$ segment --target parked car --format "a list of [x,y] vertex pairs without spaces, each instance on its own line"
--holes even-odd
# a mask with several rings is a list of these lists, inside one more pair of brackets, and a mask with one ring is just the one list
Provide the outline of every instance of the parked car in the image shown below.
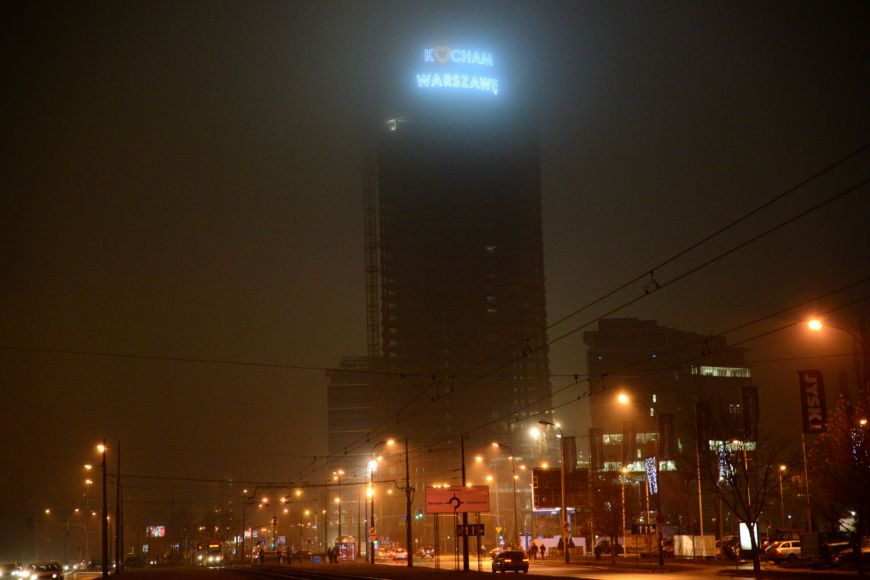
[[769,560],[773,560],[774,555],[774,551],[783,541],[772,541],[767,544],[763,549],[762,555],[764,559]]
[[495,557],[492,562],[492,569],[493,573],[511,571],[528,573],[529,563],[529,559],[525,552],[512,550],[502,552]]
[[675,552],[674,543],[673,539],[664,539],[662,545],[663,557],[674,557]]
[[793,562],[800,558],[801,554],[801,542],[798,540],[787,540],[781,542],[774,546],[768,554],[769,559],[777,563],[784,561],[788,561]]
[[64,577],[63,567],[59,562],[52,561],[32,564],[19,576],[28,580],[40,580],[44,579],[57,580],[62,580]]
[[733,559],[739,559],[741,552],[739,538],[735,536],[725,536],[720,542],[716,542],[719,549],[719,553],[722,558]]

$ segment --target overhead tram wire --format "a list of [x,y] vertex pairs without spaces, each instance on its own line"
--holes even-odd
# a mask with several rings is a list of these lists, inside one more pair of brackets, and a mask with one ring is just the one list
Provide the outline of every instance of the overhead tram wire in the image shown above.
[[[476,367],[494,358],[511,351],[520,346],[529,347],[527,352],[492,371],[481,376],[491,376],[496,372],[523,358],[583,329],[586,325],[567,333],[536,348],[530,347],[530,341],[553,327],[602,302],[634,284],[649,278],[656,271],[687,254],[758,213],[861,154],[870,148],[869,142],[823,168],[710,234],[630,280],[550,324],[529,337],[458,371],[450,376],[454,379],[464,375],[465,371]],[[813,206],[801,213],[765,231],[758,235],[675,278],[663,285],[656,282],[655,288],[641,296],[620,306],[617,310],[624,308],[663,288],[676,282],[764,237],[802,217],[815,211],[865,185],[869,180],[865,180],[860,183],[837,194]],[[419,394],[399,409],[399,413],[404,411],[424,394]],[[375,428],[376,430],[391,421],[387,419]],[[424,403],[423,409],[429,405]]]
[[561,317],[525,339],[501,350],[456,372],[454,376],[462,375],[467,370],[478,366],[516,348],[525,346],[530,341],[543,333],[598,304],[636,283],[649,278],[650,274],[670,264],[743,222],[792,194],[807,185],[851,160],[870,148],[869,142],[840,158],[766,201],[680,251],[633,278],[568,314]]
[[[726,335],[781,315],[787,312],[855,287],[870,281],[870,277],[866,277],[858,281],[847,284],[838,288],[799,302],[757,318],[749,322],[741,324],[719,333],[716,335]],[[554,391],[524,406],[513,409],[509,413],[483,425],[488,425],[497,421],[501,421],[518,412],[525,410],[546,400],[580,383],[593,377],[596,373],[574,374],[575,380],[569,384]],[[754,340],[795,325],[800,322],[794,322],[771,331],[766,331],[730,345],[729,348]],[[832,313],[870,299],[870,295],[828,309],[823,313]],[[686,364],[701,357],[696,355],[689,358]],[[384,433],[371,433],[370,437],[378,437]],[[626,370],[636,366],[637,361],[629,365]],[[703,344],[704,340],[696,341],[697,345]],[[680,347],[671,352],[676,352],[684,348]],[[356,448],[349,445],[348,450],[352,450]],[[617,370],[612,373],[618,373],[623,371]]]
[[[566,332],[536,348],[530,347],[528,351],[491,371],[496,372],[514,363],[543,348],[548,347],[587,328],[596,322],[630,306],[696,273],[718,261],[744,248],[790,224],[816,211],[870,183],[870,178],[866,178],[860,182],[816,204],[794,216],[771,227],[758,234],[670,279],[663,283],[657,283],[656,288],[650,291],[646,291],[599,316]],[[455,388],[450,392],[454,392],[477,381],[471,381]]]
[[[727,346],[709,352],[714,353],[726,348],[730,348],[756,340],[801,324],[801,321],[796,321],[757,334]],[[864,301],[870,300],[870,295],[865,296],[826,310],[821,313],[828,314],[847,308]],[[591,387],[575,398],[562,403],[538,414],[564,407],[593,395]],[[499,417],[468,430],[466,434],[472,433],[479,429],[507,419],[510,415],[505,414]],[[582,379],[580,374],[577,379],[553,392],[555,394],[562,392],[588,379],[590,375]],[[546,396],[541,399],[511,411],[511,415],[515,413],[526,409],[546,399]],[[685,361],[684,365],[698,360],[702,356],[695,356]],[[595,393],[605,392],[607,389]]]
[[[788,225],[816,211],[870,183],[870,178],[866,178],[860,182],[841,191],[812,206],[717,255],[657,286],[653,291],[646,291],[599,316],[559,336],[536,348],[530,348],[520,356],[512,359],[487,373],[460,385],[454,385],[452,389],[429,403],[425,403],[410,414],[412,416],[450,395],[477,382],[481,379],[492,376],[499,371],[528,356],[540,350],[577,333],[598,321],[624,309],[690,276],[724,258],[750,245]],[[419,394],[401,408],[399,412],[381,422],[373,431],[377,433],[379,429],[388,424],[396,424],[399,420],[399,414],[419,399]],[[359,443],[362,438],[349,447]],[[410,418],[406,416],[404,420]]]
[[[847,290],[857,287],[870,281],[870,275],[866,277],[804,300],[718,333],[717,335],[727,335],[760,323],[811,303],[830,297]],[[582,377],[585,381],[595,375],[578,373],[565,375],[567,377],[575,376],[575,381],[566,387],[558,389],[524,407],[514,409],[512,413],[518,412],[558,394],[582,381],[576,380]],[[369,441],[372,437],[376,438],[386,433],[386,431],[376,431],[388,424],[391,425],[395,424],[392,416],[373,429],[364,441]],[[693,346],[700,346],[706,342],[707,337],[694,342],[671,350],[662,354],[667,356]],[[358,449],[363,443],[356,442],[348,447],[344,456],[350,455],[352,451]],[[302,476],[308,469],[315,469],[315,464],[319,461],[315,459],[312,463],[302,469],[298,475]],[[636,361],[623,369],[614,372],[624,372],[645,361]],[[843,306],[834,308],[827,312],[833,312],[852,305],[850,303]],[[855,303],[866,300],[866,297],[855,301]],[[320,460],[327,459],[327,457],[321,457]],[[649,371],[662,370],[658,368]],[[481,375],[481,379],[487,375]],[[557,375],[549,375],[553,378]]]

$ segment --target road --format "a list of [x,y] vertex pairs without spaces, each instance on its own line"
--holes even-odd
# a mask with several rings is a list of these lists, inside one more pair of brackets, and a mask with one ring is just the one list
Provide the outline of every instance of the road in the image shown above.
[[[412,569],[402,562],[379,563],[376,567],[363,562],[344,562],[340,564],[272,565],[233,567],[218,569],[191,568],[187,569],[176,568],[127,571],[120,578],[167,580],[241,580],[255,578],[313,578],[343,580],[363,577],[367,580],[412,578],[424,580],[444,580],[445,576],[467,579],[471,575],[477,575],[477,562],[472,558],[470,574],[454,570],[455,560],[452,555],[439,560],[437,570],[433,559],[417,561]],[[567,565],[554,561],[532,561],[530,575],[577,580],[648,580],[652,579],[705,580],[716,577],[729,578],[755,578],[750,563],[743,563],[739,567],[725,565],[721,562],[682,562],[669,560],[662,569],[652,560],[619,560],[616,564],[606,561],[597,562],[591,560]],[[813,571],[802,568],[789,570],[764,562],[764,578],[795,580],[830,578],[855,578],[855,572],[832,571]],[[99,573],[88,572],[67,575],[68,580],[92,580],[99,577]],[[480,562],[480,571],[491,577],[491,559],[483,558]]]

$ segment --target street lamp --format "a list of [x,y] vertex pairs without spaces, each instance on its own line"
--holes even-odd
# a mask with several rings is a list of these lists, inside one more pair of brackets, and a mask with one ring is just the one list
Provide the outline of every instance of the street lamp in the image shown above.
[[[654,461],[657,490],[655,494],[657,507],[657,520],[656,530],[658,549],[659,566],[664,566],[664,558],[662,538],[662,529],[663,520],[661,512],[661,484],[658,475],[660,464],[660,447],[659,443],[660,435],[660,429],[658,423],[659,414],[656,414],[656,420],[655,447],[654,451],[655,457]],[[616,400],[621,406],[626,407],[632,404],[639,407],[642,404],[638,401],[634,401],[626,392],[621,392],[617,395]],[[649,491],[649,482],[646,487]],[[626,445],[625,440],[622,445]]]
[[555,428],[558,432],[558,436],[560,440],[560,469],[561,491],[561,509],[560,509],[562,533],[564,552],[564,562],[569,564],[570,558],[568,545],[570,540],[570,525],[567,518],[566,499],[566,467],[565,440],[561,428],[554,423],[544,420],[539,420],[537,424]]
[[102,508],[101,535],[102,563],[102,577],[107,579],[109,575],[108,564],[109,553],[108,550],[108,516],[107,473],[107,450],[106,441],[104,438],[101,443],[97,445],[97,450],[101,455],[102,481]]
[[622,474],[620,477],[621,483],[621,495],[622,517],[622,529],[623,537],[625,537],[626,523],[625,500],[625,484],[628,472],[628,468],[624,466],[620,469]]
[[787,465],[780,465],[778,473],[779,479],[780,504],[781,518],[781,528],[785,530],[784,498],[783,493],[783,475],[787,468]]
[[520,531],[518,524],[518,514],[517,499],[516,482],[517,478],[515,462],[517,461],[511,446],[509,445],[498,442],[493,442],[492,445],[495,449],[502,448],[507,449],[510,454],[509,460],[511,461],[512,475],[513,518],[514,528],[513,538],[519,543]]
[[341,476],[344,475],[344,471],[340,469],[333,473],[333,479],[337,481],[337,491],[338,495],[336,498],[335,502],[338,508],[338,537],[340,538],[342,535],[342,517],[341,494]]
[[813,318],[806,322],[807,327],[814,332],[820,332],[826,328],[832,328],[848,335],[855,341],[859,348],[860,352],[860,356],[863,360],[858,362],[857,367],[860,371],[863,363],[863,369],[862,376],[858,377],[861,382],[862,396],[866,397],[870,391],[870,369],[867,368],[870,363],[870,350],[865,339],[847,328],[836,325],[822,322],[820,319]]
[[375,457],[375,452],[378,447],[382,445],[391,446],[395,444],[395,440],[391,438],[379,442],[372,446],[370,453],[371,458],[368,463],[369,479],[370,479],[367,494],[370,500],[370,516],[369,551],[369,559],[371,564],[375,564],[375,538],[376,526],[374,506],[374,486],[373,475],[377,468],[378,461]]

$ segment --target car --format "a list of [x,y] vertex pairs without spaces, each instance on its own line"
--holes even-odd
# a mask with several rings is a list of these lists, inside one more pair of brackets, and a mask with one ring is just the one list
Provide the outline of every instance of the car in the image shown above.
[[392,556],[392,561],[408,561],[408,554],[406,550],[402,549],[397,549]]
[[674,557],[675,553],[674,542],[672,539],[663,540],[662,547],[663,557]]
[[64,576],[63,566],[59,562],[53,561],[49,562],[34,563],[24,570],[19,576],[28,580],[39,580],[43,579],[58,580],[62,580]]
[[763,557],[767,560],[773,560],[774,550],[782,543],[781,539],[780,541],[773,541],[768,543],[768,545],[763,548]]
[[18,577],[19,573],[24,568],[20,562],[2,562],[0,565],[0,578],[13,577]]
[[717,542],[717,548],[719,548],[719,555],[723,558],[739,560],[741,553],[740,542],[738,537],[734,536],[725,536],[722,540]]
[[516,572],[521,572],[528,573],[529,564],[529,560],[528,556],[525,552],[509,550],[510,551],[504,551],[495,556],[492,562],[492,573],[500,572],[504,573],[509,570]]
[[767,554],[769,559],[777,563],[784,561],[794,562],[801,557],[801,542],[798,540],[785,540],[773,546]]

